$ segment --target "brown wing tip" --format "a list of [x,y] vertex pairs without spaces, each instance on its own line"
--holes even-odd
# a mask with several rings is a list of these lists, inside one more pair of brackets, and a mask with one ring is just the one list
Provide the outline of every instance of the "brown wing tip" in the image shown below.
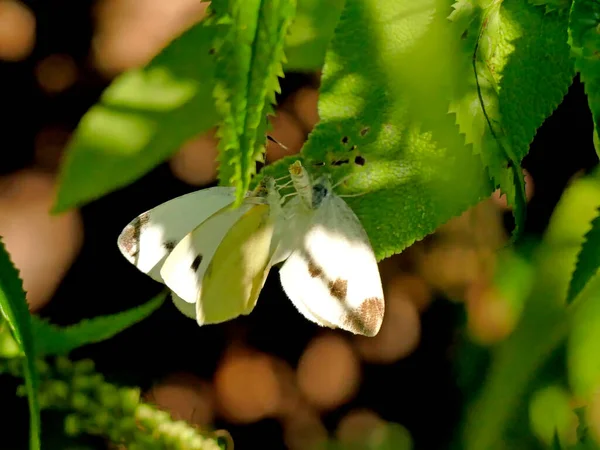
[[364,300],[359,308],[347,315],[343,328],[344,328],[351,332],[369,337],[373,337],[377,335],[382,325],[385,309],[385,304],[383,298],[372,297]]
[[143,213],[128,224],[123,230],[119,236],[117,242],[119,247],[124,255],[129,257],[132,262],[138,256],[139,250],[139,240],[142,229],[148,222],[149,218],[147,213]]
[[138,250],[137,247],[136,232],[135,227],[129,224],[124,229],[119,236],[117,242],[119,247],[123,253],[131,259],[133,259],[136,255]]

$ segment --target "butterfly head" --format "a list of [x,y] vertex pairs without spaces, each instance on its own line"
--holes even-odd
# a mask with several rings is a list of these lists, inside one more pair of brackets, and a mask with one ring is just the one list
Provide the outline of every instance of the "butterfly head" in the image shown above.
[[326,197],[330,195],[332,191],[332,187],[330,179],[328,175],[323,175],[318,178],[312,185],[312,208],[314,209],[318,208]]

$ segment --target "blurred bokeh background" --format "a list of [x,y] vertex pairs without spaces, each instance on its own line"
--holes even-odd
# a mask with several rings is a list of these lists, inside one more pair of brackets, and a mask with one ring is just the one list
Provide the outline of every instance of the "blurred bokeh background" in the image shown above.
[[[385,420],[403,425],[410,434],[415,449],[447,449],[460,417],[464,393],[459,389],[455,367],[457,342],[465,337],[484,345],[503,339],[514,327],[514,313],[490,285],[496,250],[507,242],[512,217],[498,194],[440,228],[438,232],[380,264],[386,295],[386,317],[380,333],[374,338],[355,337],[347,333],[319,328],[299,315],[280,288],[277,270],[271,272],[254,313],[225,324],[200,328],[168,302],[150,318],[106,342],[79,349],[71,356],[92,358],[109,381],[142,387],[146,399],[197,426],[230,430],[237,449],[270,448],[306,449],[328,435],[352,442],[376,434]],[[216,183],[216,140],[212,134],[199,136],[185,144],[173,158],[132,185],[81,208],[59,216],[49,216],[59,166],[68,140],[79,120],[114,77],[125,70],[145,64],[174,37],[202,18],[205,7],[195,0],[30,0],[0,0],[0,92],[2,157],[0,161],[0,233],[22,275],[32,311],[62,325],[140,305],[162,288],[128,263],[117,250],[116,239],[122,228],[136,215],[174,197]],[[592,144],[592,123],[582,85],[576,80],[560,108],[542,126],[525,161],[529,204],[526,233],[540,235],[566,183],[597,163]],[[319,73],[286,73],[271,134],[288,148],[268,142],[267,162],[298,151],[317,120]],[[1,408],[13,411],[15,419],[3,435],[3,448],[26,448],[27,404],[14,396],[15,383],[0,377]],[[45,412],[43,434],[50,448],[69,448],[58,417]],[[82,438],[77,441],[92,448],[108,447],[100,438]]]

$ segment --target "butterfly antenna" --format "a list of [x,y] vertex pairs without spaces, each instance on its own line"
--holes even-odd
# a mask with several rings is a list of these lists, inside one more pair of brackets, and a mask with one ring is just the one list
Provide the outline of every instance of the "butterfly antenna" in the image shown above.
[[[341,179],[336,183],[332,186],[332,190],[338,186],[346,181],[352,176],[355,174],[349,174]],[[340,194],[337,196],[344,198],[354,197],[358,197],[366,194],[369,192],[361,192],[363,193],[351,194]]]
[[361,192],[363,193],[351,194],[346,194],[338,195],[338,197],[346,198],[351,197],[356,197],[364,195],[365,195],[369,192]]
[[336,183],[332,186],[332,189],[334,189],[346,181],[355,174],[350,174],[342,178]]
[[267,135],[266,138],[272,142],[273,142],[281,147],[286,150],[289,150],[288,147],[281,143],[273,137],[269,135]]

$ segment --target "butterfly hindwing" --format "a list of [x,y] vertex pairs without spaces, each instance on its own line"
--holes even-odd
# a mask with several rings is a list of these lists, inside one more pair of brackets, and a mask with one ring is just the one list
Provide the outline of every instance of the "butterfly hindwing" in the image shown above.
[[367,236],[357,217],[345,202],[339,197],[330,193],[316,209],[303,211],[290,201],[290,208],[295,208],[297,216],[307,215],[311,217],[309,225],[303,230],[299,230],[296,234],[300,236],[294,246],[295,248],[280,270],[280,276],[283,287],[287,295],[301,312],[310,312],[308,319],[323,325],[338,327],[354,333],[370,336],[377,334],[383,320],[384,308],[383,292],[377,262]]
[[208,265],[202,281],[202,291],[196,306],[197,319],[199,324],[219,323],[241,315],[249,314],[253,309],[270,269],[270,260],[273,253],[272,242],[274,226],[269,205],[263,204],[254,206],[243,214],[222,240]]
[[182,300],[189,303],[196,303],[202,290],[202,279],[208,265],[221,242],[230,228],[248,211],[255,205],[251,203],[244,203],[238,208],[234,209],[224,208],[204,221],[181,239],[164,262],[160,274],[167,286]]
[[215,187],[197,191],[175,198],[141,214],[129,223],[123,230],[117,240],[118,246],[123,256],[141,271],[147,274],[157,281],[163,282],[160,271],[165,260],[182,238],[199,224],[218,211],[231,204],[234,199],[235,189],[230,187]]
[[171,292],[171,298],[174,305],[180,312],[189,318],[196,319],[196,305],[193,303],[189,303],[182,299],[173,292]]

